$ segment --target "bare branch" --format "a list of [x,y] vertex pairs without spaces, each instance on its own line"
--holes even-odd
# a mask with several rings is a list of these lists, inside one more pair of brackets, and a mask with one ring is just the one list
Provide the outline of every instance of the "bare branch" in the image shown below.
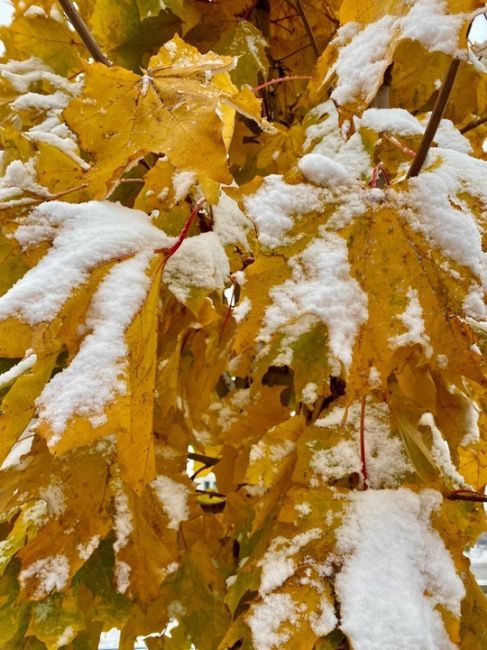
[[59,0],[59,3],[62,7],[65,14],[79,35],[83,42],[95,61],[102,63],[108,66],[112,65],[109,59],[103,53],[88,27],[70,0]]
[[460,65],[460,59],[455,58],[451,62],[444,80],[441,87],[432,112],[417,153],[410,166],[407,177],[410,178],[417,176],[421,170],[436,133],[441,120],[449,97]]
[[314,51],[316,55],[316,57],[320,57],[321,52],[319,48],[314,34],[312,30],[303,6],[301,0],[296,0],[296,8],[298,12],[303,23],[304,27]]
[[459,133],[464,134],[478,127],[487,122],[487,117],[482,117],[472,121],[462,128],[461,128]]
[[189,452],[187,455],[188,459],[198,462],[200,462],[209,467],[216,465],[220,460],[219,458],[210,457],[199,453]]

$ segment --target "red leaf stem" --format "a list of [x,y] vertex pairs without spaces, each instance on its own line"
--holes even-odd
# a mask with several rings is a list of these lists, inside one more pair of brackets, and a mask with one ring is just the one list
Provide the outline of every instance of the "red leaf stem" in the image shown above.
[[277,78],[272,79],[257,86],[251,89],[254,93],[259,91],[269,86],[284,82],[296,80],[311,79],[310,75],[288,75],[290,76],[285,76]]
[[368,483],[368,476],[366,462],[365,439],[365,420],[366,400],[366,396],[364,396],[361,401],[360,420],[360,446],[361,468],[362,476],[363,478],[364,490],[367,490],[369,486]]

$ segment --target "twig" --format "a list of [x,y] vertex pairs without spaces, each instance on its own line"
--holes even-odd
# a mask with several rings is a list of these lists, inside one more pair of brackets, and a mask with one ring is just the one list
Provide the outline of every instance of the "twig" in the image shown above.
[[447,496],[448,499],[454,501],[460,500],[464,501],[475,502],[487,503],[487,495],[471,490],[463,489],[461,490],[456,490],[451,493]]
[[311,79],[311,76],[307,75],[292,75],[288,76],[285,76],[269,80],[251,89],[254,93],[259,91],[269,86],[284,82],[296,80]]
[[321,53],[319,48],[314,34],[311,28],[310,24],[308,20],[303,6],[301,0],[296,0],[296,8],[299,14],[306,32],[310,41],[312,47],[318,59]]
[[52,200],[56,200],[73,192],[83,189],[88,186],[87,182],[82,184],[53,194],[50,194],[36,198],[30,197],[26,197],[19,199],[13,199],[10,201],[0,202],[0,210],[8,209],[13,207],[17,207],[25,205],[33,205],[38,203],[47,202]]
[[364,485],[364,490],[368,490],[368,478],[366,462],[365,439],[365,416],[366,400],[366,396],[364,396],[361,401],[360,420],[360,449],[361,465],[361,469]]
[[461,128],[459,133],[464,134],[478,127],[487,122],[487,115],[486,117],[482,117],[472,121],[462,128]]
[[110,60],[103,53],[88,27],[70,0],[59,0],[59,3],[62,7],[65,14],[79,35],[81,39],[95,61],[105,64],[107,66],[111,66],[112,64]]
[[[158,248],[154,250],[154,253],[159,254],[163,253],[162,258],[155,271],[152,277],[155,279],[161,269],[172,255],[179,249],[186,237],[197,214],[200,208],[205,201],[202,197],[193,207],[189,217],[188,218],[182,228],[175,243],[169,248]],[[184,340],[183,345],[184,347]]]
[[193,452],[188,452],[187,457],[189,459],[198,462],[203,463],[206,467],[210,467],[215,465],[221,460],[218,458],[210,457],[205,455]]
[[412,158],[416,157],[416,152],[405,145],[396,138],[386,133],[382,133],[382,137],[388,141],[396,147],[406,155]]
[[195,491],[200,494],[204,494],[210,497],[221,498],[226,498],[226,495],[222,493],[208,490],[200,489],[196,489]]
[[158,249],[154,252],[163,252],[166,260],[176,253],[176,252],[182,244],[186,237],[197,214],[201,207],[205,201],[205,199],[201,197],[193,207],[189,217],[188,218],[182,228],[175,243],[170,248],[166,249]]
[[417,153],[410,166],[407,176],[408,179],[417,176],[421,170],[436,133],[441,120],[456,77],[460,64],[460,59],[454,58],[451,62],[444,80],[441,87]]

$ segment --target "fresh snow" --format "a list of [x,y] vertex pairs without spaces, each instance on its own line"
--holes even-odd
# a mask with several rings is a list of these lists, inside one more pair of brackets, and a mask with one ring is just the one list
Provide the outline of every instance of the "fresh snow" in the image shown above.
[[354,23],[347,23],[339,29],[333,43],[339,47],[337,59],[329,71],[325,82],[334,74],[338,75],[331,99],[342,105],[354,102],[359,99],[365,104],[370,104],[383,78],[386,69],[390,62],[392,53],[402,39],[416,40],[432,52],[441,52],[454,56],[459,56],[459,37],[462,29],[472,17],[472,14],[461,13],[451,14],[446,0],[417,0],[403,4],[410,5],[404,16],[386,15],[365,26]]
[[275,537],[272,541],[270,546],[258,564],[262,570],[261,580],[259,590],[259,594],[263,597],[268,593],[276,589],[284,584],[286,580],[293,576],[297,568],[296,562],[292,557],[311,542],[318,539],[322,534],[320,528],[314,528],[297,535],[290,540],[281,536]]
[[409,345],[418,344],[422,346],[427,357],[431,357],[432,351],[429,337],[425,331],[425,324],[423,318],[423,311],[419,299],[418,292],[410,287],[407,294],[408,304],[405,311],[397,316],[398,318],[406,328],[406,332],[388,338],[389,345],[394,349],[404,347]]
[[456,55],[459,45],[459,36],[462,28],[471,16],[464,13],[451,14],[446,0],[417,0],[411,4],[411,8],[406,16],[401,21],[401,37],[419,41],[430,51],[436,51],[451,55]]
[[66,586],[68,582],[70,569],[68,560],[66,556],[59,554],[37,560],[20,571],[19,578],[20,584],[24,587],[29,579],[35,577],[38,582],[37,586],[34,592],[34,596],[39,599],[44,597],[53,592],[63,590]]
[[331,95],[332,100],[340,104],[348,104],[360,97],[367,105],[372,100],[376,89],[375,81],[382,78],[389,63],[388,55],[391,45],[391,41],[397,33],[397,18],[387,15],[356,33],[350,31],[350,26],[346,25],[340,29],[337,36],[341,39],[344,35],[343,28],[348,29],[346,36],[352,37],[350,42],[340,48],[336,64],[329,70],[328,77],[335,72],[338,76],[338,82]]
[[[347,132],[339,128],[339,116],[336,106],[330,99],[309,111],[308,118],[314,122],[306,127],[306,139],[303,145],[304,151],[308,154],[313,153],[322,155],[343,166],[353,178],[358,179],[366,176],[370,170],[370,157],[363,144],[360,133],[356,132],[347,138]],[[351,192],[352,196],[357,193]]]
[[406,110],[399,108],[393,108],[389,109],[383,108],[369,108],[363,112],[362,116],[359,121],[361,128],[368,128],[378,133],[386,131],[391,131],[400,136],[411,136],[422,135],[424,129],[419,120]]
[[431,413],[426,412],[421,417],[419,424],[430,428],[432,436],[432,441],[431,454],[434,461],[445,477],[449,478],[455,488],[461,487],[467,489],[470,487],[459,473],[452,461],[449,447],[447,442],[443,437],[435,422],[434,417]]
[[80,86],[61,76],[54,73],[51,68],[38,58],[33,57],[23,61],[17,61],[13,60],[0,64],[0,76],[7,80],[14,89],[20,93],[25,93],[29,91],[30,85],[39,82],[46,82],[57,90],[61,90],[67,93],[73,93],[73,88],[77,88],[77,93],[81,90]]
[[326,597],[322,597],[320,604],[320,613],[315,613],[310,616],[310,626],[314,633],[319,637],[328,635],[331,632],[336,628],[338,622],[334,608]]
[[86,317],[86,325],[90,333],[83,340],[77,354],[67,368],[56,374],[44,388],[36,403],[40,418],[50,422],[53,433],[48,442],[48,446],[54,446],[59,440],[69,420],[76,415],[91,417],[94,427],[105,422],[104,407],[117,396],[126,392],[124,377],[127,361],[128,349],[124,333],[143,304],[150,286],[150,278],[145,272],[153,254],[142,253],[113,267],[99,286],[94,296]]
[[122,259],[108,271],[96,290],[86,315],[85,328],[87,334],[81,343],[78,353],[67,368],[56,374],[45,387],[37,401],[40,418],[48,421],[53,433],[48,443],[51,447],[57,443],[68,421],[76,415],[91,417],[94,426],[103,423],[104,407],[118,394],[123,394],[126,389],[124,378],[127,361],[127,349],[125,332],[145,300],[151,280],[146,271],[156,248],[166,247],[174,241],[152,225],[148,216],[143,212],[126,208],[118,204],[94,201],[82,204],[70,204],[59,202],[45,203],[34,209],[16,231],[15,236],[24,249],[39,243],[52,240],[52,245],[44,257],[0,298],[0,319],[18,318],[31,325],[54,320],[74,290],[88,280],[90,272],[102,263]]
[[236,201],[222,191],[220,197],[219,201],[212,209],[214,223],[213,224],[213,230],[218,236],[223,246],[231,244],[241,246],[244,250],[248,250],[248,242],[247,240],[249,232],[252,228],[252,224],[241,209]]
[[289,594],[268,594],[263,598],[262,602],[252,606],[247,621],[252,633],[252,638],[255,650],[272,650],[276,648],[281,648],[284,643],[289,640],[291,635],[289,630],[278,631],[282,624],[288,622],[291,626],[297,622],[298,613],[296,605]]
[[117,559],[115,563],[115,582],[117,591],[122,594],[125,594],[130,584],[130,575],[131,569],[130,565],[123,561]]
[[342,567],[335,580],[335,590],[340,603],[341,621],[340,627],[349,639],[355,650],[382,650],[389,647],[395,650],[453,650],[457,646],[450,641],[437,606],[441,606],[455,616],[459,616],[461,602],[465,592],[461,579],[457,575],[453,561],[441,537],[432,527],[430,521],[431,514],[441,505],[442,495],[432,489],[417,493],[405,488],[395,490],[371,490],[350,493],[348,509],[337,533],[336,551],[342,562]]
[[186,486],[166,476],[160,475],[150,483],[169,520],[168,529],[178,530],[181,522],[187,520],[190,513],[188,503],[189,492]]
[[195,184],[197,180],[197,176],[194,172],[186,171],[182,171],[178,172],[175,172],[172,178],[172,181],[174,193],[174,202],[176,203],[187,196],[191,187]]
[[130,536],[133,530],[133,516],[129,504],[128,497],[123,488],[121,480],[117,479],[114,483],[114,487],[116,491],[114,498],[115,513],[114,518],[115,540],[113,547],[116,554],[127,545]]
[[340,373],[339,363],[348,368],[352,359],[352,350],[359,328],[367,319],[367,298],[357,281],[350,276],[347,246],[345,240],[334,233],[324,233],[320,238],[315,240],[299,255],[290,259],[288,263],[292,270],[292,277],[280,285],[272,288],[269,293],[273,302],[266,310],[264,317],[264,325],[258,335],[258,340],[268,344],[275,331],[282,331],[291,342],[309,329],[310,323],[321,321],[327,325],[329,340],[329,362],[336,375]]
[[246,295],[240,302],[239,304],[234,307],[232,313],[233,317],[237,323],[239,323],[244,320],[249,313],[252,307],[252,304],[249,298]]
[[10,450],[10,452],[4,460],[0,467],[0,470],[4,470],[14,468],[21,469],[22,465],[22,457],[30,452],[34,439],[34,435],[33,427],[34,421],[30,421],[28,425],[21,434]]
[[15,198],[24,192],[30,192],[41,198],[49,198],[49,190],[36,182],[36,174],[35,159],[31,158],[25,162],[18,160],[14,160],[8,165],[0,179],[0,201],[4,202],[9,201],[13,201],[13,206],[23,200]]
[[95,535],[89,539],[85,544],[78,544],[76,547],[79,556],[83,561],[87,561],[92,554],[98,546],[100,542],[100,535]]
[[303,183],[293,185],[286,183],[280,175],[270,174],[264,178],[262,184],[254,194],[245,197],[244,206],[250,219],[254,222],[257,229],[259,241],[263,245],[270,248],[275,248],[291,242],[286,236],[294,224],[293,216],[319,211],[322,207],[321,194],[319,189]]
[[306,404],[311,405],[317,401],[318,397],[318,386],[312,382],[308,382],[304,387],[302,391],[302,399]]
[[16,379],[34,366],[37,361],[37,354],[29,354],[29,355],[10,368],[10,369],[0,374],[0,388],[7,386],[11,382]]
[[299,169],[308,180],[317,185],[324,187],[328,186],[333,187],[339,185],[348,185],[352,182],[352,178],[347,169],[343,164],[319,153],[307,153],[298,162]]
[[[79,94],[81,87],[80,82],[72,82],[53,73],[51,69],[37,59],[32,58],[28,61],[20,62],[11,61],[0,65],[0,76],[4,77],[17,91],[23,93],[10,104],[11,109],[21,114],[16,119],[22,119],[22,111],[34,110],[41,114],[42,119],[40,123],[34,125],[25,132],[26,137],[33,142],[43,142],[61,150],[85,171],[91,166],[80,157],[76,137],[64,122],[62,112],[73,97]],[[40,80],[47,81],[55,90],[50,94],[42,94],[29,90],[32,84],[38,85]]]
[[[406,474],[414,471],[409,461],[401,439],[391,431],[389,410],[386,404],[366,402],[364,424],[365,436],[365,453],[369,486],[375,489],[387,487],[395,487],[400,484]],[[361,406],[359,402],[353,402],[345,413],[345,408],[336,406],[324,417],[315,421],[318,428],[341,428],[344,432],[350,432],[351,438],[342,440],[328,449],[314,449],[314,443],[309,443],[313,453],[310,463],[313,474],[311,485],[318,485],[320,479],[326,482],[338,480],[354,473],[361,474],[360,439],[360,416]]]
[[[487,283],[487,257],[482,248],[482,234],[476,218],[465,201],[459,197],[463,191],[479,199],[482,205],[487,205],[487,163],[452,149],[445,149],[438,147],[430,151],[426,166],[418,176],[409,180],[409,190],[395,196],[402,214],[414,230],[421,232],[433,247],[440,249],[445,256],[471,270],[485,287]],[[430,166],[437,162],[442,164]]]
[[190,296],[190,287],[209,289],[209,291],[223,289],[230,273],[229,262],[224,249],[217,234],[213,232],[207,232],[185,239],[177,251],[167,262],[164,270],[163,281],[178,300],[184,303]]
[[94,201],[78,204],[50,201],[35,208],[15,232],[15,237],[24,249],[50,240],[53,244],[44,257],[0,298],[0,319],[16,317],[31,325],[53,320],[57,315],[73,291],[87,280],[91,271],[102,263],[169,246],[175,241],[151,224],[149,217],[142,211],[126,208],[116,203]]

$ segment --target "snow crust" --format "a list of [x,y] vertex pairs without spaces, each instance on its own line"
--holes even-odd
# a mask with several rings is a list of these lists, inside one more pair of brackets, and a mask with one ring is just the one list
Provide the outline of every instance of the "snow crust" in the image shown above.
[[441,605],[455,616],[459,616],[461,601],[465,594],[464,586],[456,573],[454,563],[439,534],[431,527],[430,516],[441,504],[441,494],[430,489],[417,493],[401,487],[397,490],[369,490],[350,494],[350,504],[341,526],[337,532],[337,552],[342,558],[343,565],[335,580],[335,589],[341,605],[341,628],[349,638],[355,650],[381,650],[388,647],[397,650],[452,650],[457,647],[450,640],[437,607]]

